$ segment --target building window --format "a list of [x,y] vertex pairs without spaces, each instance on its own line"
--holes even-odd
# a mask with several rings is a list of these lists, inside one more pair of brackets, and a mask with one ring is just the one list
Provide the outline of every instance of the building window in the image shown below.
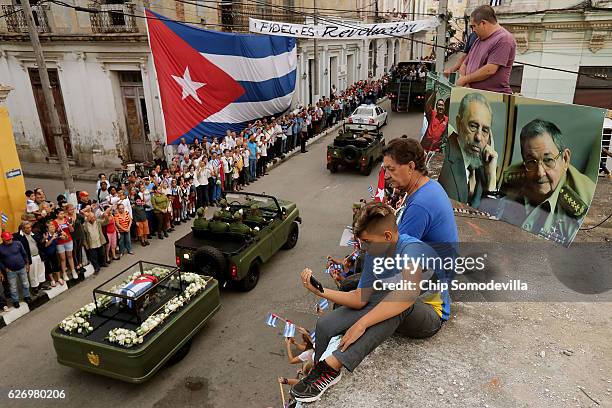
[[396,64],[400,61],[399,60],[400,43],[399,39],[396,39],[395,42],[394,52],[393,59],[393,65],[398,65]]
[[222,31],[231,32],[233,28],[234,24],[234,16],[233,5],[231,1],[223,1],[219,3],[219,9],[220,19],[222,26]]
[[515,93],[520,93],[521,91],[523,74],[524,66],[520,65],[521,66],[513,66],[511,72],[509,80],[509,84],[514,94]]
[[90,13],[90,20],[93,33],[99,33],[138,32],[138,28],[134,17],[135,11],[134,3],[129,3],[122,0],[106,0],[102,2],[97,2],[89,4],[89,8],[100,10],[98,13]]
[[[21,4],[20,0],[16,0],[13,5],[2,5],[0,9],[0,14],[6,17],[7,32],[26,33],[28,32],[27,23],[23,11],[21,11]],[[50,31],[44,7],[45,5],[39,5],[37,1],[31,0],[30,3],[35,24],[39,32],[43,33]]]
[[612,109],[612,79],[612,67],[608,66],[583,66],[579,68],[579,73],[585,75],[579,75],[577,79],[573,104],[578,104],[604,108],[607,109]]
[[266,18],[264,17],[270,14],[270,7],[269,0],[261,0],[256,2],[256,9],[257,13],[261,15],[261,18]]

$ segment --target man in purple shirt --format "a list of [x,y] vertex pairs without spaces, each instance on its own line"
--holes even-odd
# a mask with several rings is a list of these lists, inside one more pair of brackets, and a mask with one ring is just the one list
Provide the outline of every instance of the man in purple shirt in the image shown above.
[[472,13],[470,19],[470,26],[478,37],[468,54],[459,71],[461,76],[457,81],[457,85],[496,92],[512,94],[512,90],[509,84],[510,75],[515,56],[516,43],[512,34],[498,24],[493,8],[485,5],[476,8]]

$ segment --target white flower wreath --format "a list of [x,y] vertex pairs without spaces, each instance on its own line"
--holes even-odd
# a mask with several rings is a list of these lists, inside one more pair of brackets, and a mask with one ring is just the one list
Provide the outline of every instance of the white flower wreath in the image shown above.
[[[130,330],[122,328],[112,329],[108,334],[106,338],[112,343],[117,343],[128,348],[138,344],[143,344],[144,336],[161,324],[172,314],[184,306],[192,298],[206,287],[207,281],[204,277],[195,273],[182,273],[182,280],[189,284],[182,294],[170,299],[164,306],[163,310],[156,314],[148,317],[139,327],[134,330]],[[176,279],[173,275],[172,279]]]
[[[92,302],[77,310],[78,311],[62,320],[59,325],[59,328],[65,332],[71,334],[75,333],[83,334],[87,334],[93,331],[93,328],[87,320],[96,310],[96,303]],[[156,276],[157,278],[161,279],[170,273],[171,269],[159,267],[155,267],[151,269],[144,271],[144,274]],[[102,295],[96,300],[98,308],[103,310],[112,302],[112,297],[106,295]],[[118,288],[122,287],[131,282],[137,277],[141,275],[139,271],[132,274],[122,282],[114,286],[110,290],[110,292],[115,292]]]

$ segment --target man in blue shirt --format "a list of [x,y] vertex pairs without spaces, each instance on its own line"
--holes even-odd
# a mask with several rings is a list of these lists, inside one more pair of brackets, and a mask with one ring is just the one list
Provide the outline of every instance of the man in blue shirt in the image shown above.
[[0,269],[5,272],[9,282],[10,292],[14,308],[19,308],[19,294],[17,288],[17,279],[20,278],[22,285],[22,291],[24,296],[24,300],[29,303],[31,301],[29,289],[29,282],[26,270],[29,265],[27,254],[23,246],[20,242],[13,240],[13,235],[9,232],[2,232],[1,237],[3,242],[0,246]]
[[[354,221],[353,230],[366,253],[363,271],[357,290],[344,292],[324,288],[320,293],[310,282],[312,270],[304,269],[301,274],[302,283],[311,292],[341,306],[318,319],[316,328],[315,366],[309,374],[292,388],[291,393],[298,402],[311,402],[319,399],[326,389],[340,380],[342,366],[352,372],[368,354],[395,332],[414,338],[424,338],[432,336],[440,329],[443,321],[448,319],[450,311],[450,301],[447,290],[435,291],[435,282],[439,282],[439,272],[423,270],[419,265],[425,264],[427,258],[437,258],[437,254],[425,244],[412,237],[399,234],[395,220],[395,211],[389,206],[382,203],[370,202],[362,208]],[[344,333],[339,347],[324,360],[320,360],[333,337]],[[421,286],[429,281],[432,285]]]
[[[397,221],[400,234],[406,234],[416,238],[430,245],[443,257],[455,257],[457,252],[458,232],[452,206],[447,194],[438,182],[429,178],[425,160],[425,153],[420,143],[416,140],[400,138],[392,140],[383,150],[383,165],[385,169],[386,177],[394,188],[401,190],[406,195],[403,203],[397,212]],[[447,271],[448,277],[452,276],[453,271]]]
[[250,182],[255,181],[257,174],[256,175],[257,153],[257,145],[256,140],[254,135],[250,135],[247,145],[250,154],[249,157],[249,168]]

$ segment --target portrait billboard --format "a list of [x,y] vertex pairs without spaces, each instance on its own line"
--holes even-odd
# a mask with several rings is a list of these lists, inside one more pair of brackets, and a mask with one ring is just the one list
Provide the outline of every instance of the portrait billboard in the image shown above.
[[569,246],[580,227],[594,195],[600,159],[602,132],[605,109],[560,103],[466,88],[455,87],[451,92],[447,143],[444,144],[444,161],[438,180],[451,199],[488,213],[499,219],[564,246]]

